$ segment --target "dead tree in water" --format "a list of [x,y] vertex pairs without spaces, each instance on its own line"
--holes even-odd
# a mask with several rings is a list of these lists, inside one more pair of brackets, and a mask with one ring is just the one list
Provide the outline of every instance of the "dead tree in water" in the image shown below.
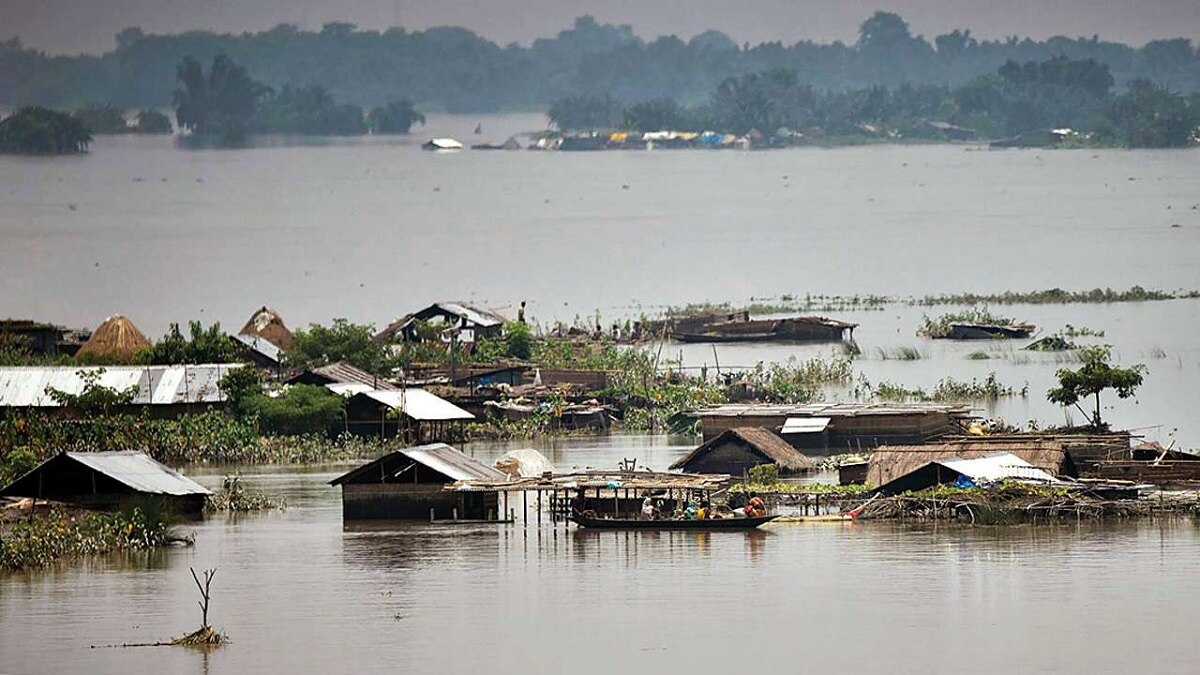
[[210,588],[211,582],[216,572],[216,568],[203,571],[204,582],[202,583],[194,568],[189,568],[202,598],[198,603],[202,613],[202,627],[193,633],[173,640],[172,644],[187,646],[208,647],[223,644],[226,640],[225,636],[213,629],[209,624],[207,618],[210,599]]

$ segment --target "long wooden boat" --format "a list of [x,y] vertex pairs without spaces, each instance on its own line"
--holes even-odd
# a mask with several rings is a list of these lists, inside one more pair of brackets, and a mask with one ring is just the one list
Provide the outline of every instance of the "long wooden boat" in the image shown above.
[[764,516],[695,520],[671,519],[658,520],[614,519],[580,516],[572,516],[571,520],[581,527],[596,529],[678,530],[741,530],[754,529],[779,517],[777,514]]

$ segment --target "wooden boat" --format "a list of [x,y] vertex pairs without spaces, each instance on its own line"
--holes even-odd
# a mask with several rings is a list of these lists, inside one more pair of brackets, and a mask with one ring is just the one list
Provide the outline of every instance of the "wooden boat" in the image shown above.
[[852,339],[853,331],[857,324],[816,316],[808,316],[779,319],[749,320],[739,319],[709,323],[690,330],[678,330],[671,335],[680,342],[760,342],[783,341],[838,341]]
[[764,516],[695,520],[671,519],[660,520],[616,519],[582,516],[572,516],[571,520],[581,527],[596,529],[678,530],[743,530],[754,529],[779,517],[777,514]]

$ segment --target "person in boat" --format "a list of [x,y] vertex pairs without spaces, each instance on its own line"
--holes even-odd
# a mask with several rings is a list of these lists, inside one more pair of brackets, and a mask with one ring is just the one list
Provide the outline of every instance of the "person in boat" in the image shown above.
[[659,512],[654,503],[652,498],[646,497],[642,503],[641,512],[643,520],[657,520]]
[[583,516],[587,508],[587,502],[584,489],[580,488],[570,502],[571,511],[572,515],[578,517]]
[[683,520],[695,520],[698,518],[699,506],[695,500],[689,500],[683,514]]
[[744,508],[744,512],[747,517],[760,517],[766,515],[766,509],[765,504],[761,498],[759,498],[755,492],[751,492],[750,497]]

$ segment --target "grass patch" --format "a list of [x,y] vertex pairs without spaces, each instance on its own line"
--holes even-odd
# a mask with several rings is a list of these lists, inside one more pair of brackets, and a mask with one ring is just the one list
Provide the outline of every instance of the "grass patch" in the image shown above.
[[45,516],[11,525],[0,531],[0,569],[11,570],[44,567],[58,560],[105,553],[118,550],[140,550],[156,548],[179,540],[172,533],[164,510],[136,506],[129,509],[114,513],[71,513],[57,506]]

